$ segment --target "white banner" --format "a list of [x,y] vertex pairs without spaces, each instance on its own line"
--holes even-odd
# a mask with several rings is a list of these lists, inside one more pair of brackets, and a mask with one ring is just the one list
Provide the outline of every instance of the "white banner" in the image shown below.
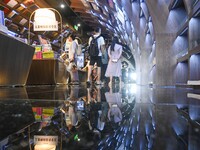
[[45,136],[35,135],[34,138],[34,144],[37,145],[35,144],[39,145],[42,144],[57,145],[58,141],[58,136]]
[[34,29],[33,27],[34,31],[58,31],[58,23],[56,20],[55,22],[51,22],[51,24],[45,24],[45,22],[34,22]]

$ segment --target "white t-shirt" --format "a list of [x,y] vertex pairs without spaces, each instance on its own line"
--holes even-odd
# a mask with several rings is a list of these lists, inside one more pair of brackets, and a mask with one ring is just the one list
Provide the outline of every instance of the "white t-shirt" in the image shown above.
[[71,42],[67,41],[66,40],[65,47],[65,52],[69,52],[69,47],[70,49]]
[[[100,47],[103,45],[105,45],[105,41],[103,37],[102,36],[97,39],[97,40],[99,52],[99,55],[97,56],[102,56],[102,51],[101,53]],[[92,37],[90,37],[88,43],[89,46],[92,40]],[[95,34],[94,37],[95,38],[99,36],[99,34]]]
[[69,49],[69,59],[72,59],[73,57],[76,58],[77,57],[76,52],[77,47],[77,43],[74,39],[74,41],[72,41],[70,46]]

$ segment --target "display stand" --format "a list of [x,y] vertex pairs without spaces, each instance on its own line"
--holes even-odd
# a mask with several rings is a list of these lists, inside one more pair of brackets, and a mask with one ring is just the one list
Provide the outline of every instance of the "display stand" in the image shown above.
[[9,36],[6,34],[0,33],[0,59],[0,86],[23,86],[27,83],[26,82],[31,64],[33,55],[34,53],[34,48],[18,40],[13,37]]
[[[68,81],[69,74],[66,70],[64,63],[60,62],[58,59],[52,58],[48,58],[42,59],[35,59],[33,60],[27,82],[28,85],[50,85],[63,84],[67,84],[67,79]],[[56,10],[52,8],[47,8],[57,13],[59,15],[60,19],[60,32],[62,32],[62,18],[59,12]],[[28,40],[29,45],[30,43],[30,30],[31,22],[33,15],[37,10],[31,14],[29,21],[29,27]],[[63,49],[63,40],[61,37],[61,49]]]

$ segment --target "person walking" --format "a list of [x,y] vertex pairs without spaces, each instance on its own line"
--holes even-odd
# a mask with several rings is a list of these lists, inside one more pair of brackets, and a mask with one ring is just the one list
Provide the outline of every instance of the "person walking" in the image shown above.
[[99,27],[94,30],[94,36],[93,34],[91,38],[90,36],[88,43],[89,47],[91,46],[92,40],[97,40],[98,48],[99,51],[97,56],[93,56],[90,54],[89,53],[90,57],[90,63],[88,69],[88,74],[87,83],[90,84],[91,84],[91,76],[92,70],[94,66],[95,62],[97,65],[97,77],[98,75],[97,79],[96,84],[102,84],[101,79],[101,70],[102,62],[101,58],[102,56],[102,52],[105,48],[105,41],[103,37],[101,35],[101,27],[100,29]]
[[117,37],[114,37],[111,44],[108,49],[108,52],[109,60],[105,75],[105,76],[110,78],[110,82],[108,84],[110,87],[112,84],[113,76],[118,77],[119,77],[120,85],[122,85],[122,81],[121,77],[122,75],[121,68],[122,70],[121,60],[122,50],[122,46],[120,45]]

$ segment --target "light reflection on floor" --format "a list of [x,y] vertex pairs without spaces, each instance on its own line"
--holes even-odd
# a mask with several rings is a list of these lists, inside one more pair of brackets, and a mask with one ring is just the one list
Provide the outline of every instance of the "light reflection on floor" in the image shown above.
[[2,87],[0,91],[0,143],[1,149],[8,149],[21,150],[34,149],[34,135],[49,135],[58,136],[58,141],[55,149],[69,149],[73,150],[78,149],[103,149],[107,150],[118,149],[142,150],[149,149],[158,150],[162,149],[177,150],[191,149],[197,150],[200,146],[200,104],[200,100],[195,98],[188,98],[188,93],[200,94],[199,90],[168,87],[151,88],[143,86],[139,86],[132,84],[122,86],[114,85],[112,87],[96,86],[92,86],[88,89],[85,85],[77,86],[33,86],[13,88],[8,88]]

